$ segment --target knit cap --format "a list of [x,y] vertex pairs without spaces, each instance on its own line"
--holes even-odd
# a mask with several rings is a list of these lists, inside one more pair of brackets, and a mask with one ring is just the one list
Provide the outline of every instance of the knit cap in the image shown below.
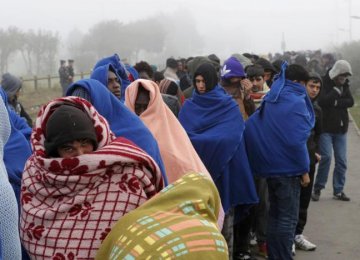
[[229,79],[235,77],[246,77],[246,75],[243,67],[239,61],[234,57],[231,57],[225,61],[223,67],[221,71],[221,79],[224,80]]
[[98,144],[96,134],[93,123],[89,116],[83,111],[81,109],[71,105],[62,105],[55,110],[51,115],[48,120],[46,124],[46,139],[44,144],[47,155],[51,157],[58,157],[57,148],[63,144],[77,140],[86,139],[90,139],[93,143],[95,151]]

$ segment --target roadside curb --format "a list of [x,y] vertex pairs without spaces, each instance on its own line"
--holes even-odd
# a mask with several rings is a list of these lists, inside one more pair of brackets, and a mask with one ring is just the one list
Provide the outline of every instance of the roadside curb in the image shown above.
[[358,136],[360,136],[360,130],[357,124],[353,118],[350,112],[349,115],[350,119],[354,126]]

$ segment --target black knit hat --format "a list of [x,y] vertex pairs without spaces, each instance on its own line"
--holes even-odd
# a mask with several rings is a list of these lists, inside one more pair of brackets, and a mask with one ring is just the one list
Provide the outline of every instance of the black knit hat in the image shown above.
[[79,108],[74,106],[65,104],[57,108],[50,116],[46,124],[45,144],[44,144],[47,155],[51,157],[58,157],[57,148],[63,144],[77,140],[86,139],[90,139],[93,143],[95,151],[98,145],[95,129],[92,121],[86,113]]
[[[194,74],[193,81],[193,85],[196,86],[196,84],[195,80],[198,75],[201,75],[204,79],[206,87],[206,90],[207,92],[215,88],[215,87],[218,83],[218,78],[217,73],[215,68],[212,64],[208,63],[204,63],[197,68]],[[197,91],[197,89],[195,86],[195,90]]]
[[263,58],[260,58],[254,63],[259,65],[262,66],[265,71],[271,71],[275,74],[277,72],[274,66],[267,60]]

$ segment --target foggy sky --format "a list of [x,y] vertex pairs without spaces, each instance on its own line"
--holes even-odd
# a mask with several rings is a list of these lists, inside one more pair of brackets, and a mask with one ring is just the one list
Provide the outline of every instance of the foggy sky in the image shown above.
[[[125,23],[155,15],[177,13],[182,11],[190,12],[196,21],[195,25],[205,41],[204,53],[224,53],[229,55],[235,52],[246,52],[263,53],[281,51],[281,45],[282,33],[284,33],[287,50],[300,50],[324,48],[328,49],[345,41],[349,40],[349,3],[352,3],[351,15],[360,16],[360,1],[350,0],[251,0],[247,1],[239,0],[132,0],[127,1],[117,0],[62,0],[58,1],[50,0],[1,0],[3,12],[0,16],[0,27],[16,26],[24,30],[33,29],[44,29],[59,32],[62,40],[66,39],[68,33],[75,28],[85,32],[93,25],[102,20],[116,19]],[[352,19],[352,40],[360,40],[360,20]]]

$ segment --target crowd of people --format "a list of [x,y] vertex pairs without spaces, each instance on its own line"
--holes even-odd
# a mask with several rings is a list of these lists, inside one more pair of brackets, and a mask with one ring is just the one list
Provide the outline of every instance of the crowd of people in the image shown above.
[[344,60],[336,60],[333,55],[317,51],[309,53],[290,52],[263,57],[253,54],[233,54],[222,63],[215,54],[179,59],[167,58],[165,69],[161,71],[144,60],[132,66],[123,63],[118,54],[100,59],[94,66],[90,78],[73,82],[74,72],[72,59],[67,67],[63,60],[59,72],[63,95],[42,106],[34,123],[17,98],[23,83],[18,78],[8,73],[2,76],[1,87],[0,112],[2,123],[0,127],[1,168],[0,185],[2,193],[0,201],[0,259],[173,259],[179,257],[190,259],[256,259],[254,251],[262,258],[292,260],[297,249],[311,251],[316,249],[316,245],[303,235],[310,201],[318,201],[328,179],[333,149],[335,157],[333,184],[334,199],[350,201],[344,191],[346,175],[346,138],[349,121],[347,109],[355,104],[350,89],[351,64]]

